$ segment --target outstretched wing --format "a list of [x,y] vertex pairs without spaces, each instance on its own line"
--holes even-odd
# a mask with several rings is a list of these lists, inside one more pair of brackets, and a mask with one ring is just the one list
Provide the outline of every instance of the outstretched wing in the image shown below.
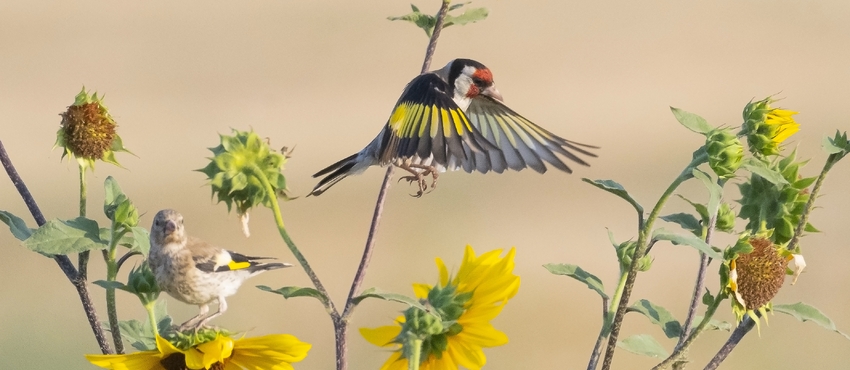
[[507,168],[518,171],[529,167],[540,173],[546,172],[544,161],[559,169],[568,173],[573,172],[555,153],[559,154],[579,164],[587,166],[586,162],[577,156],[574,152],[593,157],[597,156],[585,149],[598,149],[598,147],[579,143],[564,139],[533,123],[498,101],[487,96],[479,95],[472,102],[466,112],[469,121],[475,128],[476,133],[488,141],[499,150],[489,150],[487,156],[475,154],[473,163],[466,163],[464,168],[468,173],[475,169],[482,172],[482,168],[489,168],[501,174]]
[[481,152],[492,148],[485,140],[481,140],[473,133],[474,129],[462,111],[449,95],[450,86],[438,76],[432,73],[426,73],[417,77],[408,84],[396,105],[387,124],[387,129],[382,139],[379,151],[380,164],[388,164],[399,158],[411,158],[416,156],[424,161],[433,155],[433,162],[447,168],[451,157],[462,162],[467,160],[468,153]]

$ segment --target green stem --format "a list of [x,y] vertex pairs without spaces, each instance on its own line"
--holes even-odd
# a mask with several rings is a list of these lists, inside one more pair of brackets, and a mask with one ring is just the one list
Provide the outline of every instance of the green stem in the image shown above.
[[[118,319],[116,304],[115,288],[107,288],[106,293],[107,313],[112,335],[116,350],[116,354],[124,354],[124,349],[123,342],[121,337]],[[124,235],[127,231],[116,232],[114,223],[110,229],[110,244],[109,249],[106,255],[107,277],[107,281],[115,281],[117,277],[118,267],[116,260],[118,242]]]
[[606,331],[606,335],[610,333],[611,324],[613,323],[615,306],[619,302],[621,298],[627,282],[628,275],[624,270],[621,274],[618,284],[611,301],[608,310],[609,313],[605,325],[607,329]]
[[609,301],[607,297],[603,297],[603,311],[602,324],[588,365],[587,370],[595,370],[597,366],[601,351],[601,345],[604,339],[608,337],[613,319],[613,311],[615,302],[618,302],[621,296],[625,286],[627,275],[625,271],[621,271],[619,283],[614,293],[613,299]]
[[153,332],[155,337],[159,336],[156,317],[154,308],[156,300],[151,300],[153,301],[144,302],[144,307],[147,312],[148,318]]
[[[80,185],[79,206],[79,217],[86,217],[87,211],[87,191],[86,168],[82,166],[79,166],[79,181]],[[87,277],[87,266],[90,256],[90,251],[84,251],[78,254],[78,277],[86,281]]]
[[617,301],[611,303],[617,302],[617,308],[611,328],[602,369],[607,370],[611,368],[613,357],[615,351],[619,333],[627,309],[630,296],[634,286],[638,270],[639,261],[644,255],[646,251],[652,230],[653,225],[665,203],[681,183],[693,177],[692,173],[693,169],[707,160],[707,156],[706,151],[702,150],[695,154],[691,162],[671,184],[661,196],[640,230],[637,244],[627,276],[621,298]]
[[697,327],[693,331],[687,339],[669,357],[659,364],[652,368],[652,370],[657,370],[664,369],[676,362],[684,355],[690,346],[705,329],[722,301],[725,299],[722,294],[718,294],[711,306],[708,307],[705,316]]
[[410,346],[411,350],[410,358],[408,360],[408,370],[419,370],[421,361],[421,357],[422,339],[413,339]]

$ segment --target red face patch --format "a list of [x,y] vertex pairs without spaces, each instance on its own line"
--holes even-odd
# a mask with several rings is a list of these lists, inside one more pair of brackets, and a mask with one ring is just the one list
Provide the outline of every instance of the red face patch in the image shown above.
[[485,82],[488,85],[493,83],[493,77],[491,72],[489,69],[483,68],[485,69],[479,69],[474,72],[473,75],[474,78],[478,78]]

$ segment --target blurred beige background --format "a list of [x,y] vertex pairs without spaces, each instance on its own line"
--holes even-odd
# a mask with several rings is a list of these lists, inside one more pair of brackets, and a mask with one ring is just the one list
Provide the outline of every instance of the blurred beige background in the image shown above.
[[[850,22],[850,3],[843,1],[658,1],[637,2],[475,1],[491,11],[483,23],[446,29],[435,54],[435,69],[456,57],[474,58],[490,66],[509,106],[565,138],[603,146],[592,168],[577,168],[576,173],[446,174],[435,192],[416,200],[407,195],[414,189],[393,184],[365,285],[412,295],[411,282],[436,282],[435,256],[457,268],[466,243],[480,251],[517,246],[516,271],[523,279],[520,291],[494,323],[512,340],[504,347],[486,350],[489,369],[584,368],[597,333],[600,318],[598,297],[578,282],[548,274],[540,265],[561,262],[575,263],[600,276],[611,290],[618,270],[605,227],[621,241],[635,236],[634,213],[626,203],[579,181],[583,177],[618,180],[648,209],[685,164],[702,139],[678,125],[668,110],[671,105],[698,113],[715,125],[739,126],[742,107],[751,99],[779,93],[784,107],[800,111],[801,132],[790,139],[803,157],[813,159],[805,174],[816,175],[825,158],[819,144],[825,135],[850,128]],[[52,148],[61,113],[83,85],[104,94],[124,141],[137,156],[118,154],[126,170],[100,163],[90,179],[90,216],[102,222],[102,180],[112,174],[143,213],[142,222],[147,227],[156,211],[170,206],[183,212],[189,232],[236,250],[294,260],[277,235],[269,210],[252,214],[252,238],[241,237],[237,217],[211,201],[200,169],[221,132],[252,128],[277,146],[298,146],[285,172],[294,194],[305,195],[315,183],[310,174],[366,145],[380,129],[404,85],[419,71],[427,40],[420,29],[384,18],[409,12],[407,1],[277,1],[242,2],[200,1],[40,1],[0,2],[0,138],[48,218],[77,216],[77,171]],[[81,355],[98,351],[75,293],[54,262],[24,249],[7,231],[1,231],[0,369],[92,368]],[[383,170],[373,169],[344,181],[322,196],[283,204],[288,229],[338,302],[346,296],[367,232]],[[830,315],[840,328],[850,332],[848,192],[850,163],[840,163],[830,176],[812,222],[824,232],[805,237],[803,245],[809,268],[796,286],[785,285],[775,303],[808,302]],[[298,369],[330,369],[333,362],[332,325],[318,303],[310,299],[289,300],[257,290],[253,285],[310,285],[298,267],[253,278],[229,303],[229,312],[214,323],[255,335],[289,332],[315,346]],[[850,361],[850,342],[831,331],[778,314],[758,334],[749,335],[725,363],[724,369],[844,369]],[[649,298],[683,319],[698,262],[694,250],[659,243],[652,271],[640,275],[634,299]],[[404,308],[400,304],[368,300],[353,315],[350,356],[353,369],[377,369],[389,353],[364,342],[355,328],[388,324]],[[700,368],[726,340],[727,333],[709,332],[692,349],[693,368]],[[33,222],[9,180],[0,180],[0,207]],[[669,349],[674,344],[642,317],[629,316],[622,336],[649,332]],[[647,369],[657,361],[619,351],[614,361],[617,369]],[[134,296],[118,293],[121,318],[145,317]],[[197,310],[168,298],[175,320],[185,320]],[[106,318],[102,288],[90,286],[102,319]],[[694,199],[706,199],[699,186],[689,183],[681,192]],[[91,279],[104,277],[101,260],[92,258]],[[672,199],[666,213],[688,210],[682,201]],[[435,13],[439,1],[417,1],[422,9]],[[707,285],[716,293],[718,284],[714,269]],[[734,319],[724,303],[721,319]]]

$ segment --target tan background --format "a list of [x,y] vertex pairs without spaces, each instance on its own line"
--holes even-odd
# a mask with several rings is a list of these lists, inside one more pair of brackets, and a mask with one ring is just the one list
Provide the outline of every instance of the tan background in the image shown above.
[[[586,2],[546,1],[480,1],[472,5],[489,7],[492,17],[483,23],[446,30],[433,61],[435,69],[455,57],[472,57],[491,67],[509,106],[564,137],[604,147],[592,168],[578,168],[576,174],[526,172],[484,176],[453,173],[442,176],[438,190],[418,200],[407,196],[413,189],[401,184],[392,187],[365,286],[411,294],[410,282],[436,282],[435,256],[457,268],[466,243],[480,251],[517,246],[516,271],[523,279],[521,290],[494,324],[512,339],[507,346],[486,350],[490,369],[584,368],[597,332],[600,318],[598,297],[578,282],[548,274],[540,265],[555,262],[575,263],[600,276],[612,290],[617,268],[604,228],[610,228],[620,241],[634,237],[635,216],[627,204],[580,181],[581,177],[616,179],[649,209],[702,140],[677,124],[667,108],[671,105],[699,113],[716,125],[739,126],[742,107],[751,99],[779,93],[782,106],[800,111],[801,132],[791,139],[803,157],[813,159],[805,175],[815,175],[826,157],[819,147],[823,136],[849,126],[850,3],[844,1]],[[113,174],[142,212],[145,227],[157,210],[168,207],[183,211],[189,232],[237,250],[292,260],[265,209],[252,214],[253,236],[246,241],[239,232],[237,218],[212,202],[202,174],[190,171],[205,166],[209,147],[232,128],[252,128],[278,146],[298,146],[285,172],[294,193],[304,195],[315,183],[310,174],[362,148],[379,130],[403,86],[418,72],[426,43],[422,30],[384,18],[409,12],[407,1],[114,2],[10,1],[0,3],[0,137],[48,218],[76,216],[77,174],[74,164],[60,162],[60,150],[51,150],[60,114],[83,85],[104,93],[127,146],[139,157],[118,154],[127,170],[101,164],[90,178],[90,216],[102,222],[102,180]],[[98,352],[74,291],[54,262],[29,252],[5,231],[0,236],[4,258],[0,259],[0,369],[90,368],[81,354]],[[300,199],[283,205],[288,228],[338,303],[344,298],[361,252],[383,170],[371,169],[365,175],[349,178],[321,197]],[[803,239],[809,268],[796,286],[786,285],[776,303],[809,302],[831,315],[839,327],[850,331],[848,221],[850,166],[841,162],[829,179],[812,222],[824,232]],[[253,289],[253,285],[309,285],[302,270],[295,268],[255,277],[230,301],[230,311],[215,323],[255,335],[287,332],[315,345],[299,369],[330,369],[333,361],[332,325],[317,302],[309,299],[289,300]],[[845,368],[850,360],[850,343],[837,334],[776,314],[758,335],[749,335],[723,366],[727,369]],[[635,299],[650,298],[683,319],[698,260],[693,250],[661,243],[654,249],[655,268],[640,276]],[[393,303],[366,300],[353,317],[352,328],[388,324],[403,307]],[[353,369],[377,368],[389,354],[365,342],[354,330],[351,335],[350,356]],[[702,367],[728,335],[711,331],[692,350],[693,368]],[[33,222],[9,181],[0,181],[0,207]],[[673,344],[643,318],[630,315],[622,334],[650,333],[670,349]],[[620,351],[614,360],[618,369],[649,368],[655,361]],[[118,293],[122,318],[144,318],[142,309],[133,296]],[[197,309],[169,300],[177,321],[193,315]],[[706,199],[699,186],[689,183],[681,192],[695,199]],[[103,290],[91,285],[101,318],[105,320]],[[103,278],[102,262],[93,258],[91,277]],[[666,210],[671,213],[688,209],[675,198]],[[435,12],[438,1],[419,2],[420,7]],[[707,285],[717,291],[716,270]],[[733,319],[725,303],[720,318]]]

